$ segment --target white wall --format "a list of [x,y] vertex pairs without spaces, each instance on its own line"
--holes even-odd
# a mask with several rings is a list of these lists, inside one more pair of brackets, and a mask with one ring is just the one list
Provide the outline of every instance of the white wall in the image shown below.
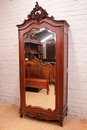
[[[69,82],[68,99],[68,103],[69,109],[68,114],[86,118],[87,118],[87,0],[38,0],[40,6],[41,6],[45,9],[46,9],[49,14],[49,15],[53,15],[57,20],[64,19],[70,24],[69,33]],[[19,91],[19,64],[18,37],[18,31],[16,26],[17,24],[21,24],[23,21],[34,7],[36,2],[36,0],[0,0],[0,102],[3,102],[12,104],[19,105]]]

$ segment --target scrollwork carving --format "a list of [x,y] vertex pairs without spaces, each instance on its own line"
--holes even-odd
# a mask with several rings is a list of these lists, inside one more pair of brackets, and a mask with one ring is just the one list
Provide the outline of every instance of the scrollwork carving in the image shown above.
[[36,116],[37,119],[39,119],[43,120],[44,119],[44,115],[42,113],[38,113]]
[[[27,17],[28,17],[28,20],[37,20],[35,21],[40,22],[40,20],[41,20],[48,17],[49,18],[54,19],[54,17],[53,16],[49,17],[47,11],[46,13],[46,9],[45,11],[42,7],[40,7],[37,1],[34,9],[33,7],[33,9]],[[23,21],[26,22],[26,20]]]
[[[42,113],[36,112],[34,112],[28,111],[26,114],[31,117],[34,117],[41,120],[56,120],[54,119],[59,120],[59,116],[57,115],[53,116],[55,115],[47,114],[47,115]],[[62,118],[60,120],[62,123]]]

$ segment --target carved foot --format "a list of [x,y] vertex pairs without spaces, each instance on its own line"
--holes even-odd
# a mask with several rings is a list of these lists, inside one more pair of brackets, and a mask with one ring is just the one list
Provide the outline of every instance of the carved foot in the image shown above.
[[63,123],[60,123],[61,128],[63,125]]
[[20,118],[24,117],[23,116],[23,113],[20,113]]
[[63,117],[61,117],[60,121],[60,125],[62,128],[63,124]]
[[66,115],[65,116],[69,115],[68,114],[68,106],[66,109]]
[[49,89],[47,89],[47,95],[49,95]]
[[66,115],[64,116],[67,116],[68,115],[66,111]]

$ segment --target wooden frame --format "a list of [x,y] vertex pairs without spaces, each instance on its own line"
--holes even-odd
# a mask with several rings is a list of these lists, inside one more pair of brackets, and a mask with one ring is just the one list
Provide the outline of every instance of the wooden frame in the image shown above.
[[[47,12],[41,7],[39,6],[37,2],[36,3],[35,7],[28,16],[28,19],[23,22],[22,24],[18,25],[17,24],[19,36],[19,54],[20,72],[20,115],[22,118],[23,114],[26,114],[32,117],[35,117],[39,119],[52,120],[58,120],[61,126],[63,125],[63,120],[65,115],[67,115],[67,109],[68,111],[67,102],[68,84],[68,30],[69,24],[64,20],[54,20],[54,18],[53,17],[49,17]],[[30,106],[26,106],[25,97],[25,78],[24,61],[24,35],[33,29],[33,28],[38,29],[42,28],[44,27],[56,33],[56,69],[55,92],[55,98],[56,96],[55,103],[55,110],[47,109],[46,110],[39,106],[37,107],[29,105]]]

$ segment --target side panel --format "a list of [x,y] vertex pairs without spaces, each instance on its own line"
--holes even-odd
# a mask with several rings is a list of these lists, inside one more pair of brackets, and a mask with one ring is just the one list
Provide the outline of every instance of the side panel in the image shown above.
[[68,84],[68,36],[67,31],[65,28],[64,35],[64,60],[63,73],[63,109],[64,107],[63,113],[65,111],[67,104],[67,98]]

